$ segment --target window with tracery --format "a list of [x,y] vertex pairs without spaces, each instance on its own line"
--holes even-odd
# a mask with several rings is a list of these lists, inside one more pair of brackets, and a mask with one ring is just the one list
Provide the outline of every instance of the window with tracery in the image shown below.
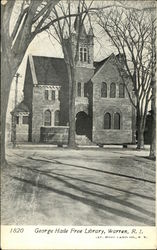
[[80,47],[79,52],[79,60],[82,62],[87,62],[88,57],[87,48],[85,47]]

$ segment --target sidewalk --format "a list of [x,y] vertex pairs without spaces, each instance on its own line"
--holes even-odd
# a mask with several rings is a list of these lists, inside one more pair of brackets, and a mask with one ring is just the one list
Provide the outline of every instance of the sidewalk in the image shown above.
[[[68,146],[66,145],[61,146],[50,144],[42,143],[38,143],[27,142],[23,143],[16,143],[16,148],[29,148],[27,149],[32,148],[51,148],[49,149],[54,148],[68,148]],[[123,145],[104,145],[103,147],[99,147],[99,146],[95,144],[96,145],[78,145],[79,148],[97,148],[114,149],[123,149]],[[132,144],[126,146],[128,147],[124,149],[136,149],[137,145],[130,145]],[[150,145],[145,145],[145,148],[142,150],[148,150],[150,147]],[[13,148],[13,144],[11,143],[9,143],[8,146],[10,149]]]

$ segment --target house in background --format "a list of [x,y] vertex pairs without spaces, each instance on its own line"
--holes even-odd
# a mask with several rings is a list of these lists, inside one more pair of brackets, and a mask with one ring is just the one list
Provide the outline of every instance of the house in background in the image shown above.
[[[92,29],[87,33],[84,27],[81,34],[79,49],[79,60],[77,64],[76,73],[77,84],[76,89],[75,109],[76,115],[76,142],[81,144],[93,142],[97,144],[126,144],[135,143],[136,136],[135,133],[135,119],[136,121],[135,111],[131,104],[126,90],[117,67],[117,63],[122,63],[122,56],[112,54],[107,58],[99,62],[94,62],[94,42]],[[18,118],[17,123],[21,124],[21,129],[25,130],[23,141],[27,140],[36,143],[42,142],[56,144],[67,144],[68,140],[69,102],[69,97],[68,76],[65,62],[63,58],[58,58],[35,56],[29,55],[27,63],[24,86],[24,99],[19,106],[24,105],[24,109],[29,116],[27,122],[27,130]],[[132,88],[132,84],[126,75],[126,83],[131,94],[133,95]],[[73,44],[75,49],[76,40],[77,26],[73,35]],[[19,111],[19,116],[16,107],[12,114],[13,114],[21,119],[20,110]],[[19,130],[16,130],[16,139],[22,140],[21,136],[18,136]]]

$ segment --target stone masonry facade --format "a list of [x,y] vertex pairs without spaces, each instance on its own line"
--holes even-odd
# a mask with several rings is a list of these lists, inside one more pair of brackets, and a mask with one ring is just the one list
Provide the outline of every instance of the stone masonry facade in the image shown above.
[[[99,62],[94,62],[94,36],[91,28],[88,32],[83,28],[80,39],[79,54],[79,58],[76,69],[76,96],[75,100],[76,124],[76,135],[86,138],[96,144],[126,144],[135,143],[135,111],[131,104],[125,85],[127,85],[130,94],[134,96],[131,82],[128,76],[124,77],[126,82],[122,81],[117,63],[122,64],[122,55],[116,55],[112,54],[107,58]],[[42,142],[56,144],[68,144],[69,98],[68,77],[66,65],[63,58],[58,58],[35,56],[29,55],[27,63],[24,86],[24,93],[23,108],[29,112],[28,124],[22,127],[25,135],[23,141],[27,138],[34,143]],[[75,52],[76,43],[77,27],[73,36],[73,49]],[[23,110],[18,109],[18,113]]]

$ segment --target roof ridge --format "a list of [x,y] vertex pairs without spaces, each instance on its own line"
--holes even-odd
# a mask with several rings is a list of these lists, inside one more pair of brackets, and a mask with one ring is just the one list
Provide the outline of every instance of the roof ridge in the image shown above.
[[47,58],[51,58],[49,59],[53,58],[51,59],[57,59],[64,60],[64,58],[60,57],[54,57],[46,56],[36,55],[32,55],[33,59],[34,57]]

